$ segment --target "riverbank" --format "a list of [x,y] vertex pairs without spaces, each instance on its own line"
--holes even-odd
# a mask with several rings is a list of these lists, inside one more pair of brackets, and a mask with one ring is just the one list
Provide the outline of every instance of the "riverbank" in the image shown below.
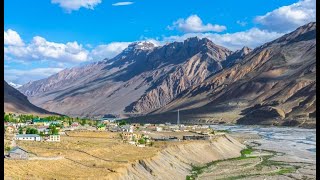
[[249,154],[243,156],[222,161],[211,162],[202,166],[194,167],[195,170],[201,170],[194,173],[190,172],[190,178],[197,177],[197,179],[278,179],[316,179],[316,163],[315,142],[316,138],[315,129],[287,128],[273,128],[245,126],[217,126],[214,128],[223,129],[229,132],[232,137],[252,148]]

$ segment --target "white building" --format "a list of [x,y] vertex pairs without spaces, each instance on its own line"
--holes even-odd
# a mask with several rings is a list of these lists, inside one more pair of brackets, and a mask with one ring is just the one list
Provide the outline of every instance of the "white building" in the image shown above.
[[47,141],[52,142],[60,142],[60,135],[50,135],[48,139],[47,140]]
[[130,125],[123,125],[125,126],[121,126],[122,131],[124,132],[128,132],[133,133],[134,131],[134,127]]
[[163,131],[163,128],[161,127],[156,127],[156,131],[159,131],[157,132],[162,131]]
[[35,134],[19,134],[15,136],[15,140],[19,140],[32,141],[41,141],[41,137],[39,135]]

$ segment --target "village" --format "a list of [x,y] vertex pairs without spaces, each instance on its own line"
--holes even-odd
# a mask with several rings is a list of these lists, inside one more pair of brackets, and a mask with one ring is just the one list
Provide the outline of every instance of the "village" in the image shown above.
[[114,118],[104,118],[92,121],[51,120],[54,118],[45,118],[35,117],[32,119],[24,119],[23,121],[19,120],[19,116],[13,116],[12,120],[9,122],[5,120],[4,124],[5,130],[4,128],[5,140],[6,139],[4,157],[8,159],[28,159],[28,151],[17,145],[17,142],[28,141],[58,143],[62,142],[65,136],[69,136],[70,132],[90,132],[95,133],[104,132],[117,133],[122,142],[130,144],[134,146],[141,147],[152,146],[156,142],[163,142],[197,140],[209,140],[216,135],[224,132],[215,131],[208,125],[184,125],[179,123],[179,121],[175,124],[168,123],[162,124],[150,124],[128,123],[123,120],[118,120]]

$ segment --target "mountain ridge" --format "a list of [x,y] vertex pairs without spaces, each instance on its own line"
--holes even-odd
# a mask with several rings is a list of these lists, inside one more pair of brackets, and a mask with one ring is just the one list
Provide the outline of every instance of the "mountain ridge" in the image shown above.
[[[172,121],[176,118],[175,111],[179,109],[186,112],[185,122],[216,122],[251,123],[255,112],[277,112],[273,118],[280,120],[276,121],[266,118],[257,123],[269,124],[296,123],[297,119],[313,117],[315,113],[315,76],[315,35],[316,23],[310,23],[298,28],[294,31],[254,49],[245,47],[234,52],[215,44],[207,38],[189,38],[182,42],[175,42],[160,46],[147,45],[147,48],[134,48],[138,43],[134,44],[115,57],[104,62],[92,64],[84,68],[77,68],[66,82],[60,81],[57,74],[46,79],[18,88],[38,105],[47,109],[61,111],[70,115],[83,116],[101,116],[105,114],[115,114],[121,117],[140,116],[139,120],[146,121],[150,118],[158,118],[153,121],[162,122],[166,119]],[[74,104],[78,104],[77,109],[73,108]],[[61,73],[61,78],[68,75]],[[311,92],[310,96],[305,92]],[[56,82],[51,84],[47,82]]]
[[60,115],[57,113],[49,112],[34,105],[29,102],[26,96],[21,93],[5,81],[4,82],[4,112],[7,112],[21,114],[27,114],[46,115]]
[[[198,85],[185,91],[167,105],[157,110],[149,117],[143,119],[176,119],[175,111],[179,108],[182,117],[184,112],[186,122],[228,122],[244,124],[302,124],[315,126],[315,102],[316,98],[315,91],[315,85],[316,43],[315,39],[316,23],[309,23],[275,40],[254,49],[240,62],[214,75]],[[284,118],[280,112],[273,117],[263,117],[263,114],[267,114],[274,109],[278,112],[283,111],[285,114]],[[258,110],[261,112],[258,117],[253,115],[253,112]],[[257,122],[257,117],[262,120]]]
[[[77,113],[78,110],[71,107],[73,103],[80,103],[88,114],[100,116],[104,114],[147,113],[152,111],[166,104],[173,98],[183,90],[203,80],[210,75],[224,68],[222,64],[232,52],[226,48],[215,44],[208,39],[189,38],[183,42],[176,42],[161,46],[156,46],[149,42],[140,42],[131,44],[122,52],[113,58],[108,60],[90,64],[85,66],[64,70],[45,79],[29,83],[19,88],[20,91],[29,97],[32,102],[46,109],[67,113],[72,112],[68,115],[85,116],[85,113]],[[90,97],[89,93],[94,93],[99,94],[111,103],[94,101],[92,104],[99,104],[107,107],[104,111],[102,107],[97,110],[91,109],[83,104],[88,103],[89,105],[95,96]],[[87,102],[79,98],[84,94],[88,95]],[[127,91],[133,91],[133,97]],[[177,84],[175,80],[181,80]],[[172,86],[177,86],[172,90]],[[125,94],[126,99],[122,98]],[[78,99],[74,98],[77,95]]]

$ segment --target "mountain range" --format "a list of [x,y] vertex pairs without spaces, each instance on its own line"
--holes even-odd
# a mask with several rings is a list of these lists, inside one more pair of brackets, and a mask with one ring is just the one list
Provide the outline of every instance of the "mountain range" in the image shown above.
[[300,27],[294,31],[254,49],[245,47],[234,52],[224,47],[218,45],[206,38],[189,38],[182,42],[173,42],[159,47],[149,42],[139,42],[131,44],[122,52],[112,59],[107,59],[87,65],[64,70],[45,79],[28,83],[18,88],[24,94],[29,98],[32,103],[47,110],[73,116],[99,117],[107,114],[111,114],[121,117],[132,117],[130,121],[159,122],[176,121],[176,111],[180,109],[181,121],[192,123],[228,122],[246,124],[267,124],[296,125],[303,124],[307,126],[315,124],[316,80],[316,23],[313,22]]
[[57,113],[53,113],[38,107],[34,105],[29,102],[27,97],[10,85],[5,81],[4,82],[4,112],[9,113],[25,114],[29,114],[40,115],[40,116],[45,115],[58,115]]

